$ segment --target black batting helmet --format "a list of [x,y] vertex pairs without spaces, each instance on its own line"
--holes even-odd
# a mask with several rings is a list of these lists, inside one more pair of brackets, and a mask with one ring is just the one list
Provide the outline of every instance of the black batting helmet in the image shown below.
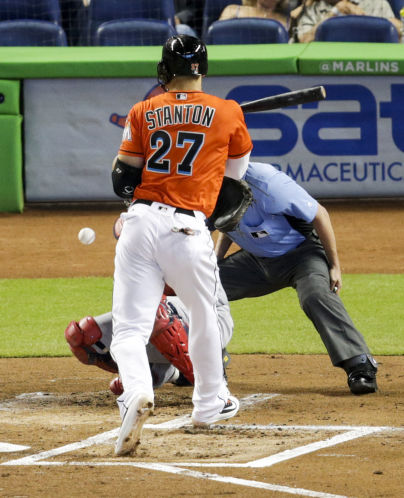
[[206,75],[208,70],[207,51],[205,44],[200,39],[187,35],[177,35],[168,39],[164,45],[162,51],[162,58],[157,67],[157,71],[158,81],[164,85],[170,82],[176,76]]

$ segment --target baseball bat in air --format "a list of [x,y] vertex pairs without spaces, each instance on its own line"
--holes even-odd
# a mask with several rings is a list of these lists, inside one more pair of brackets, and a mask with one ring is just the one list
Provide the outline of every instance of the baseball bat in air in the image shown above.
[[244,113],[264,111],[313,102],[324,100],[326,97],[326,92],[324,86],[316,86],[318,87],[313,87],[285,93],[271,96],[241,104],[241,107]]

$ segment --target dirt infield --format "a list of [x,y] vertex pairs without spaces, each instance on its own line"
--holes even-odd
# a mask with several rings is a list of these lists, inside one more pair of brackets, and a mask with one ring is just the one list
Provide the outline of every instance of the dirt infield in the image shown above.
[[[104,206],[78,205],[74,207],[61,207],[56,210],[52,207],[34,206],[27,208],[23,215],[0,213],[0,225],[2,236],[0,258],[0,278],[10,278],[23,277],[31,278],[44,277],[111,276],[113,271],[113,260],[115,241],[112,235],[112,223],[121,211],[121,204]],[[341,262],[344,273],[404,273],[404,233],[401,229],[404,210],[404,200],[400,201],[378,201],[336,202],[323,203],[329,211],[337,238]],[[91,226],[96,232],[96,241],[90,246],[82,246],[77,239],[78,231],[85,226]]]
[[[233,355],[228,373],[231,390],[242,400],[242,408],[234,419],[209,431],[197,431],[191,428],[188,415],[191,411],[191,389],[167,385],[156,391],[156,408],[145,429],[137,457],[119,458],[113,457],[113,445],[120,422],[114,396],[106,389],[112,375],[93,367],[85,367],[72,358],[46,359],[0,359],[0,497],[108,497],[249,496],[378,497],[403,497],[404,458],[404,357],[379,357],[379,393],[357,398],[349,393],[344,372],[331,366],[328,356]],[[28,207],[23,215],[0,214],[2,236],[0,256],[0,278],[80,276],[84,275],[111,276],[113,269],[114,240],[112,236],[112,222],[121,209],[118,205],[103,206],[80,206],[50,210],[46,207]],[[403,231],[397,231],[403,217],[404,202],[326,203],[336,231],[343,270],[347,273],[404,273]],[[82,246],[77,239],[77,233],[84,225],[96,229],[97,239],[92,246]]]

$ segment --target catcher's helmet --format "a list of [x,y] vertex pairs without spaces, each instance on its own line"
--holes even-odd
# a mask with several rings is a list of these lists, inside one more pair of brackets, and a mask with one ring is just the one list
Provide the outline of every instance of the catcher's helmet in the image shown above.
[[187,35],[177,35],[168,39],[164,45],[162,51],[162,58],[157,67],[157,74],[159,83],[163,85],[167,84],[176,76],[193,76],[206,75],[208,70],[207,51],[205,44],[200,39]]

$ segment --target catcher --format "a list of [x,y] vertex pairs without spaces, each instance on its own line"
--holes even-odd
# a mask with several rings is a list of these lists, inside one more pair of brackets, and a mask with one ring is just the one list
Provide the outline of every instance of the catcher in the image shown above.
[[[181,386],[193,385],[194,381],[193,370],[188,351],[188,314],[183,304],[178,297],[163,295],[157,311],[154,326],[147,349],[148,358],[153,381],[153,388],[156,389],[169,382]],[[65,338],[72,352],[81,363],[88,365],[93,365],[112,373],[118,373],[118,368],[109,351],[112,338],[112,313],[109,312],[95,317],[89,316],[83,318],[79,321],[71,321],[65,331]],[[224,369],[229,363],[230,357],[225,348],[231,339],[233,331],[233,323],[227,298],[224,289],[220,287],[217,311],[220,326]],[[119,375],[110,382],[110,390],[116,395],[120,395],[124,392]],[[172,292],[167,286],[167,292]]]

